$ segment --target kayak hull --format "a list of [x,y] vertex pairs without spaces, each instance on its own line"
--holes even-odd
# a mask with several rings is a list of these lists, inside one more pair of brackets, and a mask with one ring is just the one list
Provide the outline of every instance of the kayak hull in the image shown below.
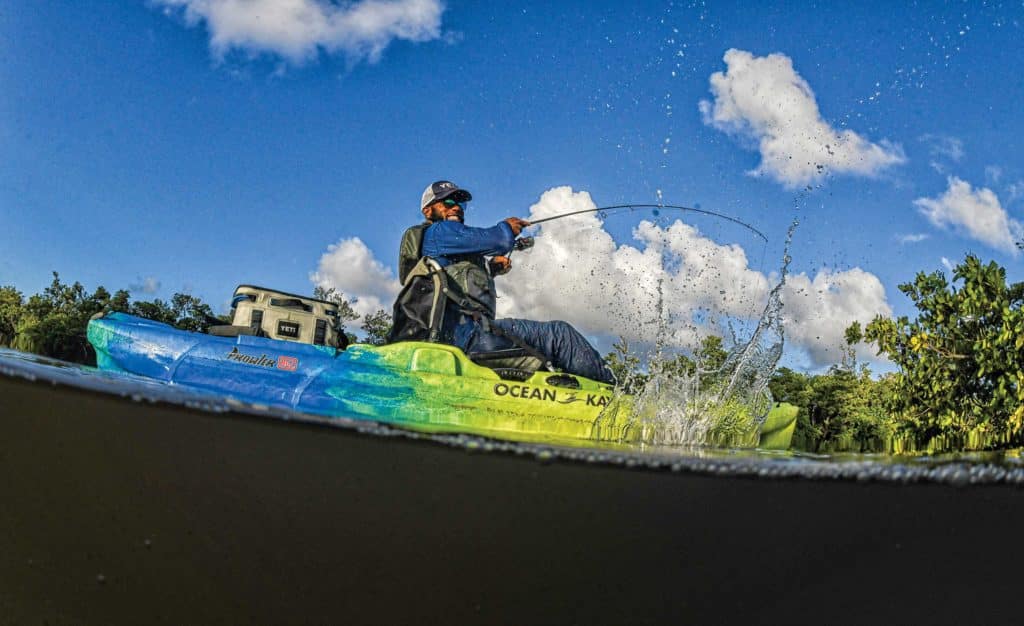
[[[128,373],[226,396],[242,402],[286,408],[317,416],[368,419],[431,432],[463,432],[523,441],[563,443],[579,442],[634,443],[642,435],[631,411],[632,398],[615,394],[613,387],[575,376],[575,389],[557,385],[563,377],[540,371],[523,381],[503,380],[491,369],[477,365],[455,346],[410,341],[383,346],[355,345],[343,350],[251,336],[221,337],[183,331],[161,323],[117,312],[90,321],[86,335],[96,351],[99,369]],[[788,448],[796,407],[777,406],[768,417],[763,428],[773,448]]]

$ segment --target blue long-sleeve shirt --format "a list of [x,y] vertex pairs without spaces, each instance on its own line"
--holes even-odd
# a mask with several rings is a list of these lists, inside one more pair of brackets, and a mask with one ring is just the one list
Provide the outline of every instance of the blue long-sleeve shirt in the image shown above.
[[456,221],[440,221],[434,223],[423,232],[422,255],[436,259],[441,266],[446,266],[457,260],[460,255],[479,254],[486,256],[505,255],[512,250],[515,238],[511,228],[506,222],[500,222],[494,226],[486,228],[470,227]]

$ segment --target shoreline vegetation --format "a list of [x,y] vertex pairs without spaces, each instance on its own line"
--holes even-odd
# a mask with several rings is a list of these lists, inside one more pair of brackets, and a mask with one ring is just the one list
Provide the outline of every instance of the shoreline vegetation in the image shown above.
[[[818,453],[863,452],[896,454],[1020,448],[1024,440],[1024,282],[1007,284],[1005,268],[969,254],[953,271],[951,283],[942,272],[918,273],[913,282],[898,285],[918,310],[915,319],[877,317],[864,326],[856,322],[846,329],[846,351],[841,361],[819,374],[802,373],[783,367],[774,372],[769,384],[773,398],[800,407],[792,449]],[[0,346],[86,365],[95,365],[95,355],[84,334],[91,315],[107,310],[120,311],[163,322],[184,330],[203,332],[212,324],[229,323],[227,317],[214,315],[210,306],[191,294],[175,293],[170,300],[133,300],[127,289],[110,292],[101,286],[90,294],[80,283],[65,284],[54,271],[52,283],[41,293],[26,297],[12,286],[0,286]],[[339,302],[342,324],[361,322],[364,343],[383,344],[392,320],[383,309],[360,318],[342,293],[316,288],[314,296]],[[725,362],[727,354],[720,337],[708,336],[692,356],[681,355],[659,367],[691,376],[698,364],[702,372],[713,371]],[[640,362],[621,340],[605,358],[618,378],[639,389],[648,376]],[[857,363],[854,347],[864,341],[897,365],[897,371],[875,377],[867,365]]]

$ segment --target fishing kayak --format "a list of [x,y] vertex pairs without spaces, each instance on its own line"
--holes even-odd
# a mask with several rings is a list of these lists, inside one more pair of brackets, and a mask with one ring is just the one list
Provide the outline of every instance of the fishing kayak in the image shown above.
[[[616,393],[613,387],[578,376],[539,371],[515,380],[501,377],[495,370],[475,364],[458,348],[438,343],[404,342],[381,346],[355,344],[343,349],[249,335],[226,337],[179,330],[169,325],[113,311],[91,320],[86,331],[101,370],[126,373],[224,396],[252,404],[279,407],[328,418],[341,417],[373,420],[425,432],[469,433],[521,441],[634,443],[640,440],[642,430],[632,412],[632,397]],[[761,428],[760,448],[788,449],[794,428],[797,408],[781,403],[773,408]]]

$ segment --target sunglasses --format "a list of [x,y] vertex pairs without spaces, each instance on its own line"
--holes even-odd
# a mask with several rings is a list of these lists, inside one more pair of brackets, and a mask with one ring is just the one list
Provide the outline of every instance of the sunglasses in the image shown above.
[[467,203],[454,200],[455,199],[446,199],[442,201],[445,207],[450,207],[459,206],[465,209]]

